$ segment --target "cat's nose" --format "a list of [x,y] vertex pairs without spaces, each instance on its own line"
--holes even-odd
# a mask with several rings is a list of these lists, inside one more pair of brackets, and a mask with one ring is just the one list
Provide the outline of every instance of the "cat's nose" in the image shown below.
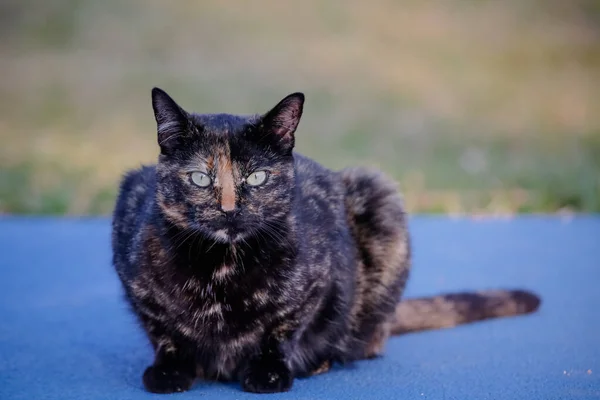
[[221,210],[222,214],[229,218],[232,218],[238,215],[239,213],[239,209],[238,207],[230,208],[225,208],[221,207]]

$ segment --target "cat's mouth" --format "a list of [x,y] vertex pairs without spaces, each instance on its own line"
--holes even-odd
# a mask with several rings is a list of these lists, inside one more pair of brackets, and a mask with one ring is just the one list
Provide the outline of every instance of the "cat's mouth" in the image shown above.
[[245,235],[243,230],[237,227],[233,226],[229,226],[212,231],[212,237],[216,242],[223,243],[231,243],[242,239]]
[[234,221],[228,220],[230,221],[224,221],[211,229],[208,233],[213,240],[219,243],[233,243],[245,240],[249,237],[253,236],[257,231],[257,227],[261,225],[256,222],[258,221],[248,220],[241,221],[241,220]]
[[214,241],[225,244],[230,243],[235,243],[246,239],[252,235],[252,231],[247,231],[236,229],[226,228],[224,229],[220,229],[213,231],[211,236]]

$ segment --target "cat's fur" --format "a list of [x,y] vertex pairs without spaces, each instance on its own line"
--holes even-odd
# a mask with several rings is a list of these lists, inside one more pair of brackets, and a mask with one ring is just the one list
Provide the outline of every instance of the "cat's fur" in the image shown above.
[[[241,116],[222,114],[200,115],[185,112],[161,89],[154,89],[152,95],[161,152],[157,165],[129,172],[122,181],[113,219],[114,263],[128,300],[147,333],[156,353],[154,363],[144,371],[143,380],[148,391],[163,393],[188,390],[198,375],[206,379],[239,379],[245,391],[272,392],[289,390],[295,377],[325,372],[334,361],[342,363],[379,355],[389,334],[450,326],[470,321],[533,311],[540,304],[536,296],[520,290],[451,295],[398,302],[408,277],[410,265],[410,250],[405,213],[395,184],[379,172],[358,168],[334,172],[294,152],[294,135],[303,110],[304,96],[300,93],[291,94],[265,115]],[[209,187],[196,187],[189,178],[192,171],[202,171],[213,179]],[[269,174],[264,185],[252,187],[243,180],[258,169]]]

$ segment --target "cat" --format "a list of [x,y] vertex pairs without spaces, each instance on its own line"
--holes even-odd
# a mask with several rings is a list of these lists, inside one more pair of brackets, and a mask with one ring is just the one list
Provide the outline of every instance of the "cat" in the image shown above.
[[411,248],[405,209],[395,183],[379,171],[358,167],[333,171],[294,151],[295,135],[306,99],[302,93],[291,93],[265,114],[249,116],[187,113],[163,90],[154,87],[151,94],[160,151],[157,164],[126,172],[121,182],[113,216],[113,262],[128,301],[155,350],[154,363],[143,372],[142,382],[149,392],[168,393],[188,390],[198,377],[211,380],[239,381],[244,391],[263,393],[289,391],[295,378],[326,372],[332,365],[381,356],[389,335],[445,327],[489,318],[530,313],[537,309],[541,300],[530,291],[508,290],[462,293],[399,301],[409,275]]

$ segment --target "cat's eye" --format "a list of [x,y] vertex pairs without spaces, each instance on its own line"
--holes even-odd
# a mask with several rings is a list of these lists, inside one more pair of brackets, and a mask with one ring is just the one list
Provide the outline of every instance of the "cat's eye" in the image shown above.
[[267,175],[266,171],[256,171],[249,175],[246,179],[246,183],[247,183],[251,186],[257,186],[261,185],[266,182],[267,176]]
[[207,174],[197,171],[193,172],[192,172],[190,176],[192,183],[199,187],[208,187],[211,183],[211,179]]

